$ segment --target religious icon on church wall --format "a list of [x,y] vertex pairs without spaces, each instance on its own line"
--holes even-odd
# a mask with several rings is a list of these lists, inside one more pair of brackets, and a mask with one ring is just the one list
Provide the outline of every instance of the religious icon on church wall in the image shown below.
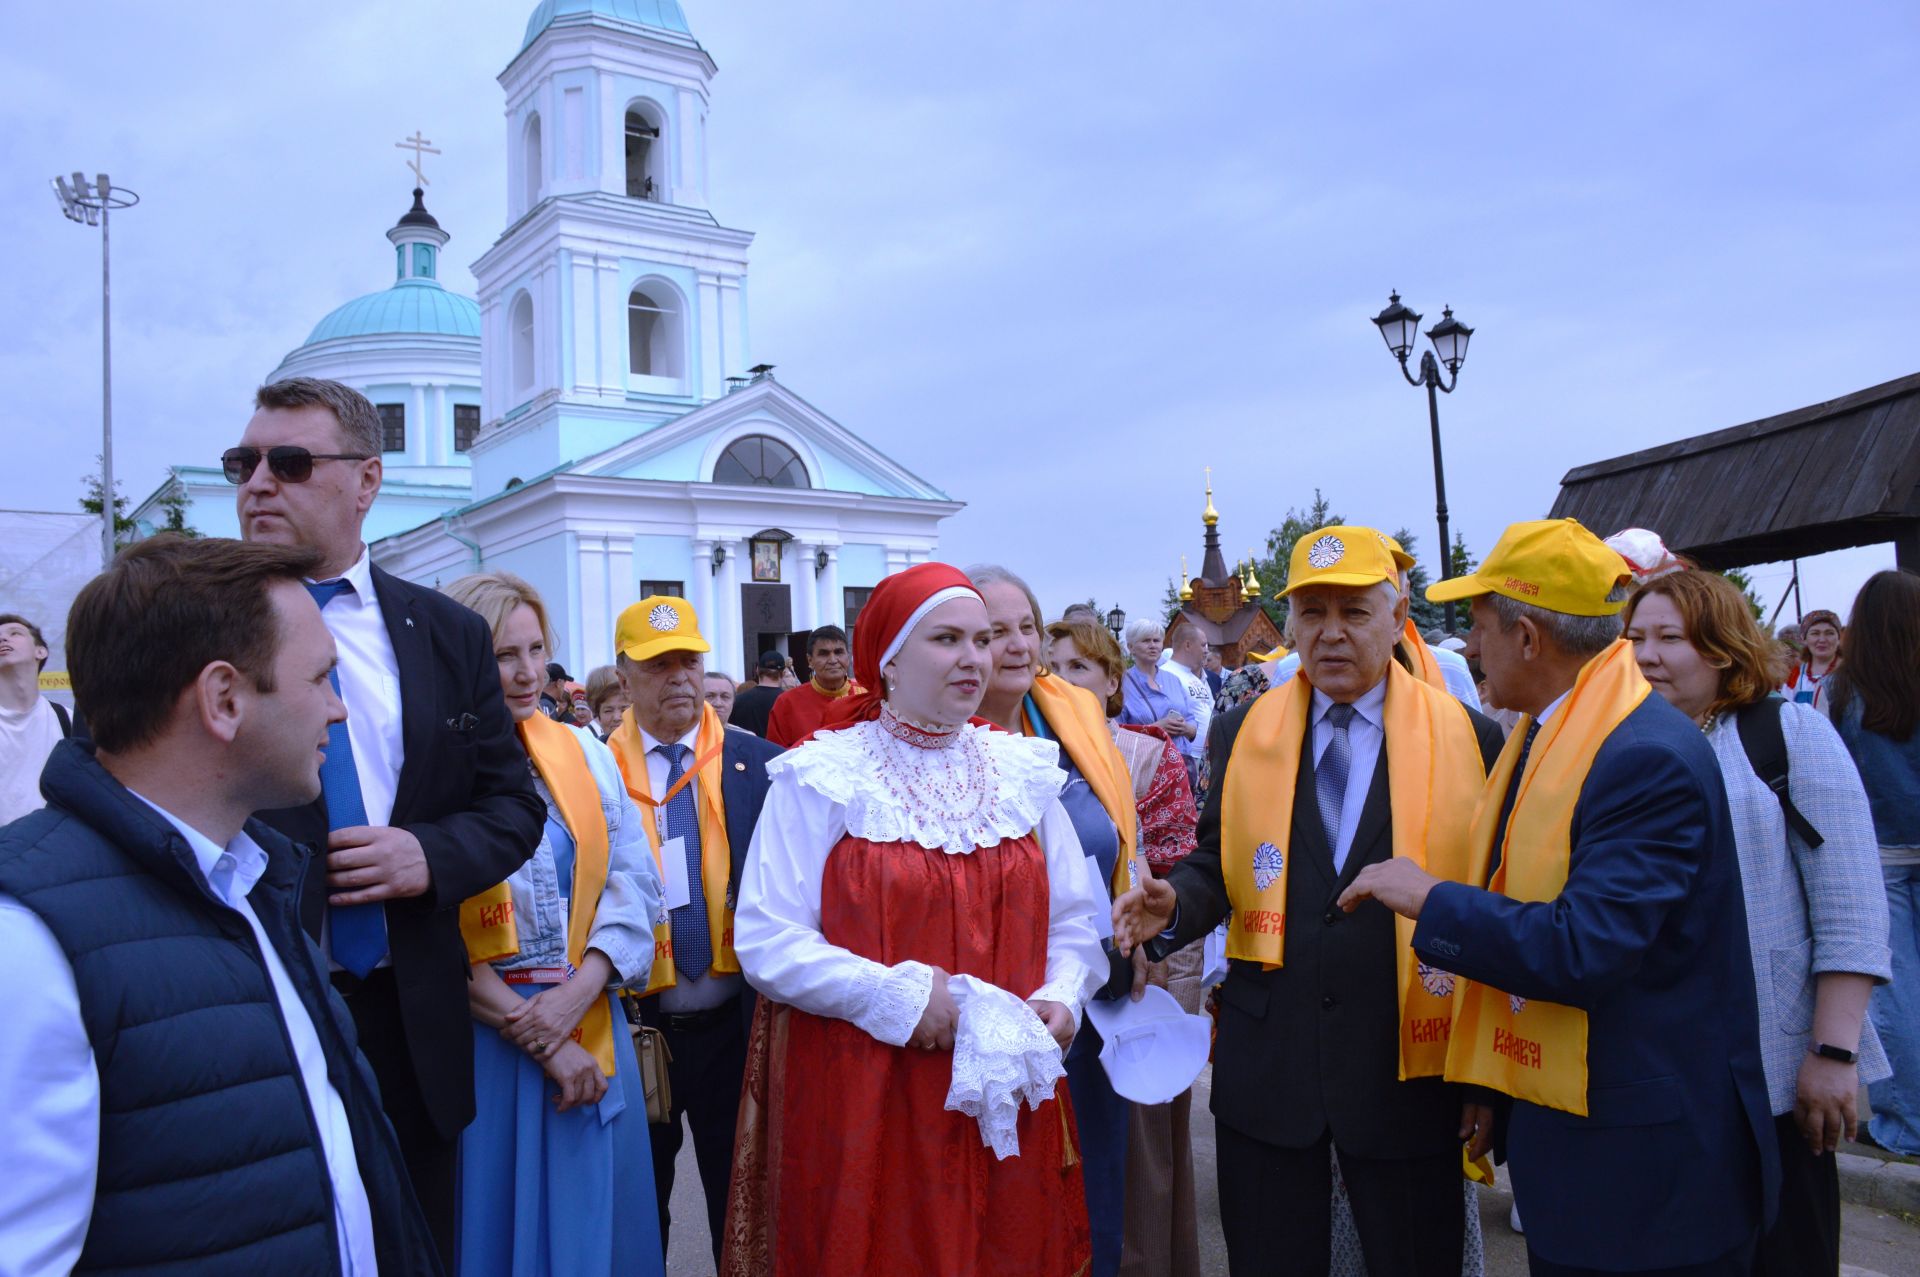
[[754,539],[750,542],[751,550],[752,578],[755,582],[778,583],[781,579],[781,557],[782,543],[775,540]]

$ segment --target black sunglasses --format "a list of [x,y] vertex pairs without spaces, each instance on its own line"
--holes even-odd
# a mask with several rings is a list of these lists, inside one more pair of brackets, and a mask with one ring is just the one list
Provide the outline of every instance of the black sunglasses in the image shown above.
[[[370,459],[368,454],[314,454],[305,448],[296,446],[275,446],[265,451],[264,456],[272,475],[283,483],[303,483],[312,477],[314,462],[328,460],[356,461]],[[225,478],[235,486],[248,481],[263,458],[262,450],[244,446],[227,449],[221,457]]]

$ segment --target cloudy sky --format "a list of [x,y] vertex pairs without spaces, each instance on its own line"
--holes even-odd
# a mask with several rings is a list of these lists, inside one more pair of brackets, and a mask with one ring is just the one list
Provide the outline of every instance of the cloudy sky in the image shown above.
[[[1569,466],[1834,397],[1920,369],[1911,307],[1919,292],[1920,9],[1904,0],[1831,6],[1737,3],[1362,5],[1246,0],[1069,0],[960,4],[905,0],[685,0],[693,30],[721,67],[713,99],[713,210],[724,224],[755,230],[752,353],[828,413],[970,505],[946,525],[943,558],[1001,560],[1029,575],[1051,610],[1089,593],[1137,613],[1154,605],[1184,551],[1198,568],[1202,467],[1211,465],[1229,551],[1236,557],[1318,487],[1351,520],[1412,527],[1430,549],[1433,495],[1423,396],[1403,384],[1369,320],[1394,286],[1432,321],[1445,303],[1478,329],[1458,392],[1441,403],[1454,524],[1482,554],[1508,520],[1543,515]],[[0,128],[8,139],[0,201],[12,297],[0,320],[0,384],[11,406],[0,508],[71,509],[98,447],[98,239],[62,219],[46,183],[55,172],[106,170],[145,199],[115,227],[116,468],[136,500],[176,461],[209,461],[239,433],[253,386],[332,306],[391,280],[385,230],[407,206],[410,177],[394,141],[421,128],[446,154],[430,163],[430,208],[452,233],[446,282],[471,293],[467,269],[505,224],[505,131],[496,76],[517,48],[532,0],[344,0],[325,6],[98,2],[11,12],[0,58]],[[1807,604],[1844,608],[1864,574],[1893,561],[1882,546],[1809,561]],[[1758,572],[1770,603],[1788,573]]]

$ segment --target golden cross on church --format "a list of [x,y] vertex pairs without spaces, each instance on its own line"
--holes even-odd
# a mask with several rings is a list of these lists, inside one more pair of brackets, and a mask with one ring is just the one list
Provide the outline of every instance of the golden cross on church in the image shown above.
[[440,150],[432,146],[430,142],[422,136],[417,128],[416,133],[410,138],[395,144],[397,149],[409,149],[415,152],[414,157],[406,163],[414,174],[417,184],[423,187],[428,183],[423,171],[421,162],[425,154],[441,154]]

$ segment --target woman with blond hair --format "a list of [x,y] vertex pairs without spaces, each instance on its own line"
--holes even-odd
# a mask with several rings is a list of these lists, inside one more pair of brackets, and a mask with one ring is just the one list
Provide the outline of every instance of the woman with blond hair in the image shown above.
[[1888,1076],[1888,1058],[1866,1014],[1873,986],[1891,978],[1887,906],[1866,792],[1838,733],[1812,706],[1783,701],[1773,694],[1781,679],[1776,647],[1760,629],[1739,589],[1711,571],[1685,571],[1648,581],[1630,597],[1622,617],[1639,666],[1654,690],[1701,725],[1719,761],[1733,819],[1758,997],[1759,1039],[1783,1171],[1777,1222],[1758,1246],[1756,1273],[1785,1275],[1838,1271],[1840,1214],[1836,1154],[1840,1140],[1854,1137],[1859,1086]]
[[548,815],[534,856],[493,892],[462,905],[461,926],[472,968],[469,995],[474,1025],[476,1116],[461,1138],[458,1269],[462,1277],[659,1273],[664,1269],[643,1090],[629,1029],[613,990],[649,971],[663,892],[643,827],[610,749],[585,729],[560,724],[539,714],[539,694],[553,643],[544,605],[532,585],[509,573],[462,576],[442,590],[489,622],[504,697]]

